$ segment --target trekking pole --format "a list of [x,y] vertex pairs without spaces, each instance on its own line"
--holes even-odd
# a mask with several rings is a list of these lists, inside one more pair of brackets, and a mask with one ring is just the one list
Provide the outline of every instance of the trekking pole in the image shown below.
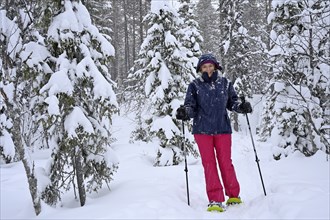
[[[259,162],[260,161],[257,155],[257,154],[253,138],[251,129],[248,116],[247,113],[244,113],[246,117],[247,122],[249,130],[252,143],[255,155],[255,160],[257,164],[260,176],[263,188],[264,194],[266,197],[266,192],[264,184],[262,175],[260,167]],[[241,97],[242,103],[245,103],[245,97],[243,96]]]
[[185,140],[185,133],[184,124],[184,120],[182,120],[182,125],[183,135],[183,139],[182,146],[184,153],[185,167],[184,171],[186,172],[186,183],[187,193],[187,197],[188,205],[190,206],[189,190],[188,179],[188,171],[187,160],[186,155]]

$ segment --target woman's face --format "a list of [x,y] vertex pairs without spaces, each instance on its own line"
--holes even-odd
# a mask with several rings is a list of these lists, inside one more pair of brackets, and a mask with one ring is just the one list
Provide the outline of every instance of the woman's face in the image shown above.
[[215,70],[215,68],[214,64],[210,63],[206,63],[202,65],[201,68],[202,73],[205,72],[207,72],[210,77]]

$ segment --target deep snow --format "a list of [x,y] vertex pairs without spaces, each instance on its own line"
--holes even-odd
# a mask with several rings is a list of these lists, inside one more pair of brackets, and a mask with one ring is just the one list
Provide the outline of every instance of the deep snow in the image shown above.
[[[120,162],[118,171],[115,175],[109,191],[106,186],[99,192],[88,196],[85,207],[80,207],[78,201],[73,198],[73,194],[64,197],[62,206],[54,208],[43,204],[42,211],[38,217],[35,216],[22,163],[2,164],[0,169],[1,179],[1,219],[326,219],[330,219],[329,208],[329,164],[324,153],[320,152],[312,157],[307,158],[298,152],[286,158],[276,161],[272,159],[271,144],[258,142],[254,136],[266,189],[268,196],[264,196],[260,179],[250,138],[244,126],[242,132],[233,134],[233,144],[232,153],[233,161],[241,188],[241,196],[244,203],[238,206],[230,207],[223,213],[212,213],[206,212],[207,200],[202,166],[199,158],[188,157],[190,197],[191,206],[187,205],[186,185],[184,168],[184,164],[168,167],[152,167],[155,150],[154,144],[141,142],[129,143],[130,130],[134,129],[133,114],[114,117],[113,126],[114,137],[118,140],[112,145]],[[46,150],[34,152],[31,156],[35,159],[36,166],[45,166],[50,152]],[[251,123],[255,123],[253,117]]]

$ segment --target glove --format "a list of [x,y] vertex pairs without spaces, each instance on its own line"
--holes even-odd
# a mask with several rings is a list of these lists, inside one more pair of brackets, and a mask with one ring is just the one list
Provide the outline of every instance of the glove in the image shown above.
[[248,102],[244,102],[240,104],[239,103],[237,111],[238,113],[242,113],[245,114],[250,113],[252,112],[252,108],[250,103]]
[[177,110],[176,115],[176,119],[185,121],[190,119],[186,110],[186,109],[182,104]]

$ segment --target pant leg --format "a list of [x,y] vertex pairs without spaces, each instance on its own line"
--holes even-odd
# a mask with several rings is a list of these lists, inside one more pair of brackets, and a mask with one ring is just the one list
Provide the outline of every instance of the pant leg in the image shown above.
[[231,155],[231,134],[221,134],[215,136],[215,145],[217,157],[221,175],[225,190],[225,194],[229,197],[238,197],[240,192],[240,186],[237,180],[237,179],[234,167],[232,162]]
[[199,149],[200,155],[201,155],[202,163],[204,170],[205,179],[206,185],[206,189],[209,201],[221,202],[225,201],[223,190],[219,177],[218,172],[216,158],[214,148],[214,137],[210,135],[196,134],[194,136]]

